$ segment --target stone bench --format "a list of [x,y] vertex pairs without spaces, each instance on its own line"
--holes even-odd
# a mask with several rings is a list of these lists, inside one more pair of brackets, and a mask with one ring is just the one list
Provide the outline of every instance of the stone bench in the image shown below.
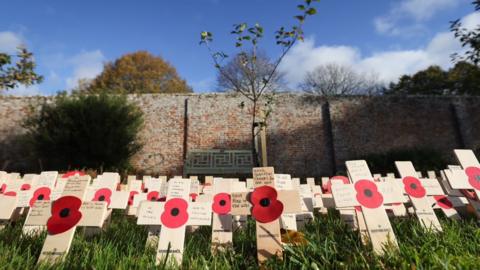
[[192,150],[187,153],[187,156],[184,162],[184,176],[193,175],[222,175],[251,174],[253,166],[253,160],[252,151],[248,150],[222,150],[219,149],[215,150]]

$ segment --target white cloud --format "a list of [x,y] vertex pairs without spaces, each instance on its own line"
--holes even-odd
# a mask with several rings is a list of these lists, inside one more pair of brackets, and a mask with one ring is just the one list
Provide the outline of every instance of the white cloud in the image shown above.
[[376,31],[382,34],[395,35],[406,35],[411,36],[425,31],[426,30],[422,22],[430,19],[439,12],[456,6],[464,0],[402,0],[393,5],[386,15],[374,18],[374,24]]
[[314,41],[311,37],[301,43],[297,43],[285,57],[280,67],[280,70],[285,73],[285,78],[289,84],[294,85],[302,81],[306,73],[321,65],[334,62],[344,65],[354,65],[360,60],[360,52],[355,48],[348,46],[323,46],[315,47]]
[[15,52],[18,46],[21,46],[24,42],[23,43],[23,39],[19,34],[9,31],[3,31],[5,32],[0,32],[0,52],[8,53],[10,54]]
[[[386,83],[393,81],[397,81],[401,75],[408,74],[412,74],[431,65],[438,65],[445,69],[452,66],[451,55],[456,52],[461,53],[465,51],[461,46],[459,41],[455,38],[452,32],[439,32],[424,46],[420,48],[404,50],[390,50],[378,51],[368,56],[362,55],[359,49],[351,46],[315,46],[314,38],[308,38],[302,43],[298,43],[285,57],[280,67],[280,71],[285,72],[286,80],[293,89],[303,80],[307,72],[314,70],[318,66],[330,63],[335,63],[349,66],[361,73],[373,73],[377,74],[379,79]],[[480,23],[480,12],[474,12],[467,15],[461,19],[463,26],[469,29],[475,29],[479,27]]]
[[308,39],[303,43],[297,44],[285,58],[280,68],[286,75],[286,79],[290,86],[293,88],[300,83],[308,72],[313,70],[318,66],[330,63],[336,63],[349,66],[361,73],[374,73],[378,75],[378,79],[386,83],[397,80],[401,75],[414,73],[431,65],[439,65],[445,68],[451,67],[450,55],[455,52],[460,50],[461,46],[455,39],[452,33],[448,32],[441,32],[436,35],[427,45],[422,48],[407,50],[394,50],[380,51],[368,56],[362,55],[357,47],[345,46],[321,46],[315,47],[313,39]]
[[430,19],[432,17],[439,11],[454,7],[462,1],[456,0],[407,0],[400,2],[397,8],[399,13],[404,13],[412,17],[418,21]]
[[72,65],[73,69],[73,74],[66,79],[66,84],[69,89],[74,88],[77,84],[80,79],[91,79],[95,77],[102,72],[103,68],[103,64],[105,60],[103,53],[99,50],[92,51],[85,51],[78,54],[72,57],[68,62]]
[[473,30],[478,28],[479,26],[480,28],[480,12],[475,12],[465,16],[462,20],[462,27],[463,27],[469,30]]

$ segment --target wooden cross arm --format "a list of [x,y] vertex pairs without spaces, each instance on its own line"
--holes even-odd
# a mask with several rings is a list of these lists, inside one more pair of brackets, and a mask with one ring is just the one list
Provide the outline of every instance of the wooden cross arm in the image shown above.
[[103,201],[97,201],[93,202],[83,202],[82,207],[81,205],[80,211],[82,214],[82,218],[78,224],[78,226],[95,227],[102,227],[107,214],[107,203]]
[[[357,192],[353,184],[333,184],[332,187],[332,193],[336,208],[342,208],[358,206],[360,205],[356,198]],[[375,182],[379,193],[382,194],[383,200],[383,204],[400,203],[406,202],[406,199],[402,192],[395,183],[391,182]]]
[[45,226],[51,214],[51,202],[49,201],[36,201],[33,207],[30,208],[26,219],[24,225],[27,226]]
[[454,152],[457,159],[461,165],[464,169],[471,166],[476,167],[480,167],[480,164],[473,151],[472,150],[462,149],[455,149]]
[[17,207],[17,203],[18,199],[17,196],[10,196],[0,195],[0,220],[9,220]]
[[445,193],[444,192],[438,180],[434,179],[420,179],[417,177],[417,173],[411,161],[396,161],[395,164],[400,175],[403,178],[410,176],[419,179],[426,191],[426,195],[442,195]]
[[[297,190],[282,190],[281,191],[277,191],[278,197],[277,199],[282,202],[283,206],[283,214],[294,213],[298,213],[302,212],[301,201],[300,203],[301,198]],[[249,198],[251,192],[235,192],[231,194],[232,201],[231,214],[234,215],[250,215],[251,213],[252,204],[250,203]]]
[[127,207],[130,194],[130,192],[126,191],[114,191],[111,196],[111,201],[109,206],[108,207],[108,208],[113,209],[124,209]]
[[[97,227],[102,227],[107,213],[106,202],[83,202],[80,211],[82,214],[82,218],[78,224],[78,226]],[[30,208],[29,213],[24,224],[30,226],[45,226],[47,222],[51,215],[51,201],[37,201],[34,206],[35,207]]]
[[[161,216],[164,211],[165,202],[158,202],[144,201],[139,204],[138,214],[137,225],[162,225]],[[189,203],[187,211],[188,217],[187,225],[193,225],[204,226],[211,225],[211,218],[212,212],[211,207],[211,203],[207,202],[196,202],[194,203]]]
[[471,189],[472,187],[468,180],[468,177],[462,169],[447,169],[443,171],[452,189]]
[[431,179],[426,178],[422,179],[419,179],[424,187],[426,191],[426,195],[428,196],[439,195],[444,195],[445,193],[441,185],[437,179]]
[[188,209],[189,219],[188,217],[187,225],[201,226],[207,226],[211,225],[212,221],[212,204],[208,202],[196,202],[192,203],[189,203]]
[[161,221],[160,218],[164,208],[164,202],[159,202],[143,201],[138,204],[140,205],[139,206],[137,212],[138,216],[137,223],[139,225],[161,225]]

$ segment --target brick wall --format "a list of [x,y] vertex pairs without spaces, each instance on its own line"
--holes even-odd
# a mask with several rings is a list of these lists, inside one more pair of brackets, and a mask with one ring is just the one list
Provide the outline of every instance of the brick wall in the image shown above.
[[[480,98],[416,97],[350,97],[330,99],[327,106],[326,99],[298,94],[278,94],[273,109],[273,113],[268,126],[268,163],[276,167],[276,171],[301,176],[317,176],[330,175],[335,168],[342,168],[345,160],[372,153],[417,146],[428,146],[438,150],[448,158],[452,158],[452,149],[463,146],[477,149],[480,145],[480,132],[477,128],[480,123]],[[133,166],[146,172],[171,175],[182,174],[184,154],[193,149],[250,149],[250,112],[247,101],[236,95],[217,94],[161,95],[130,96],[130,100],[142,108],[145,114],[145,125],[140,135],[145,148],[133,158]],[[24,131],[21,127],[21,123],[30,110],[49,98],[40,97],[20,98],[0,96],[0,167],[9,170],[38,170],[38,161],[29,158],[27,150],[22,148],[21,135]],[[242,100],[246,106],[239,106]]]

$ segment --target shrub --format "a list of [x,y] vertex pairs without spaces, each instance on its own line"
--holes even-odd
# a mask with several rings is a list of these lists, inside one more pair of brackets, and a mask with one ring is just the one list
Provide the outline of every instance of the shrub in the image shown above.
[[101,95],[78,95],[70,96],[62,94],[57,96],[53,102],[43,104],[38,114],[34,114],[26,120],[25,125],[28,131],[27,135],[36,155],[40,161],[43,169],[52,169],[59,170],[77,168],[88,168],[104,170],[121,170],[129,168],[129,159],[142,148],[137,141],[137,134],[143,124],[143,115],[137,106],[128,102],[126,96],[99,94]]
[[366,156],[359,158],[366,160],[372,173],[384,173],[396,172],[395,161],[411,161],[417,171],[425,172],[428,170],[442,170],[447,166],[448,162],[439,151],[429,148],[413,148],[411,149],[399,149],[393,150],[383,153],[366,155]]

